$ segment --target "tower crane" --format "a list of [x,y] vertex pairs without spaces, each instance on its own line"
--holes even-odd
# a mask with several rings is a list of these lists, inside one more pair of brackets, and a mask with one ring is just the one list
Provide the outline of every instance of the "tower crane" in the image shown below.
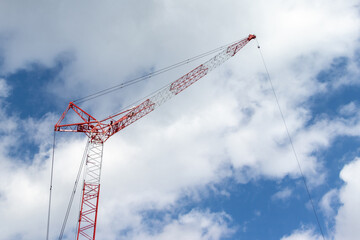
[[[82,192],[81,204],[77,230],[77,240],[82,239],[95,240],[96,227],[99,202],[101,169],[104,143],[113,135],[145,116],[167,101],[181,92],[232,57],[249,42],[257,36],[250,34],[249,36],[229,46],[213,57],[165,87],[159,90],[138,105],[130,108],[120,113],[108,117],[102,120],[98,120],[94,117],[78,106],[74,102],[70,102],[68,106],[54,127],[54,131],[65,132],[81,132],[86,134],[88,138],[88,146],[86,149],[86,162]],[[79,117],[79,122],[67,124],[62,124],[65,117],[70,110],[74,111]]]

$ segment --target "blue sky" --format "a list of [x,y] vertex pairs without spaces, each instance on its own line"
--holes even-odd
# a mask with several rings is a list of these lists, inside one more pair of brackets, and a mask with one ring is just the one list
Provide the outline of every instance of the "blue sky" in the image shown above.
[[[268,1],[174,1],[155,0],[132,3],[121,1],[83,1],[43,2],[1,1],[0,6],[0,161],[0,223],[0,239],[45,239],[53,127],[70,101],[118,84],[151,70],[156,70],[231,42],[253,33],[257,35],[317,212],[326,239],[357,239],[359,235],[360,172],[360,53],[360,2],[353,0],[328,2],[324,0],[289,3],[278,0]],[[149,115],[114,136],[105,144],[97,235],[97,239],[248,239],[317,240],[322,238],[261,60],[256,42],[252,41],[233,58]],[[80,134],[58,133],[55,154],[54,186],[50,238],[57,239],[87,137]],[[188,66],[111,94],[84,103],[80,106],[96,117],[106,116],[174,80],[207,59],[206,58]],[[77,192],[64,239],[73,239],[80,191]]]

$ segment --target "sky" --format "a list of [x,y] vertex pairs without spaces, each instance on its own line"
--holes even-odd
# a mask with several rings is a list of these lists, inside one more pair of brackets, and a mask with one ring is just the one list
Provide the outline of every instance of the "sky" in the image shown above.
[[[110,138],[104,146],[97,234],[97,239],[127,239],[131,240],[176,239],[212,240],[223,239],[244,239],[319,240],[323,238],[315,216],[259,51],[258,42],[263,55],[324,235],[324,239],[356,240],[359,235],[360,205],[360,2],[356,0],[309,0],[295,1],[273,0],[206,0],[88,1],[0,0],[0,240],[45,239],[46,234],[53,135],[54,126],[69,102],[136,77],[143,75],[254,34],[258,41],[253,40],[232,58],[195,84],[148,115]],[[87,139],[82,133],[56,133],[56,140],[50,228],[50,240],[58,238],[72,189]],[[79,105],[98,119],[104,118],[176,79],[208,59],[206,58],[129,87]],[[78,189],[63,239],[74,239],[81,191]]]

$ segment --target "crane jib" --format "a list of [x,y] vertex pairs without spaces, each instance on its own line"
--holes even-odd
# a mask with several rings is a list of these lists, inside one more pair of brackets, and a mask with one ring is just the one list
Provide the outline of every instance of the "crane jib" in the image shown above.
[[180,78],[171,84],[170,88],[170,92],[171,91],[176,95],[204,76],[208,73],[208,68],[204,67],[204,65],[201,65],[199,66]]

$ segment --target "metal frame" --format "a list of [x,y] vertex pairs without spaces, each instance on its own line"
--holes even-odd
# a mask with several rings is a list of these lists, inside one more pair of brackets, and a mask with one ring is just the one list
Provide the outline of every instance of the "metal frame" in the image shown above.
[[98,208],[100,188],[100,182],[102,161],[103,151],[103,142],[95,141],[90,138],[89,141],[89,146],[87,149],[86,169],[84,177],[82,196],[78,227],[77,240],[82,239],[93,240],[95,239],[96,227]]

